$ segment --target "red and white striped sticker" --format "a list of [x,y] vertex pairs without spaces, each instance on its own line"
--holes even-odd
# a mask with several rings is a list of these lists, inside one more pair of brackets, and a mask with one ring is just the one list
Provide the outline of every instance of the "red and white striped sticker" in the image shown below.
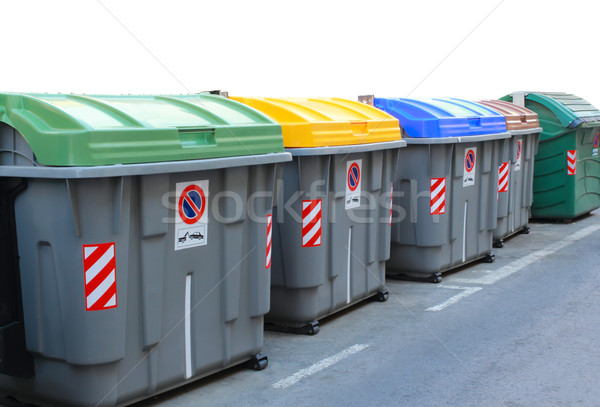
[[86,311],[98,311],[117,307],[116,265],[115,254],[115,242],[90,245],[83,245],[83,262],[84,268]]
[[509,178],[509,171],[510,165],[509,167],[510,162],[505,162],[500,165],[498,172],[498,192],[508,192]]
[[322,225],[322,202],[321,198],[316,200],[306,200],[302,201],[302,247],[315,247],[321,245]]
[[389,225],[392,225],[392,218],[393,200],[393,182],[391,185],[390,208],[389,221]]
[[268,215],[267,216],[267,230],[266,247],[266,251],[265,268],[268,268],[267,269],[271,267],[271,257],[272,249],[271,251],[272,239],[272,215],[270,214]]
[[575,175],[576,173],[576,150],[568,150],[567,153],[567,165],[568,175]]
[[431,178],[430,193],[430,215],[436,215],[445,214],[446,183],[446,178]]

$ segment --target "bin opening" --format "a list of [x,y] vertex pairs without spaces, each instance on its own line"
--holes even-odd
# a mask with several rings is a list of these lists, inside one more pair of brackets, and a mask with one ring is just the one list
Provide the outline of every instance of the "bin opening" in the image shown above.
[[216,147],[215,136],[215,128],[178,128],[179,136],[181,144],[183,148],[190,148],[198,146],[215,145]]
[[368,134],[368,123],[364,121],[362,122],[352,122],[350,123],[352,132],[356,136],[360,136]]
[[481,119],[479,118],[468,118],[468,124],[470,128],[480,128],[481,126]]

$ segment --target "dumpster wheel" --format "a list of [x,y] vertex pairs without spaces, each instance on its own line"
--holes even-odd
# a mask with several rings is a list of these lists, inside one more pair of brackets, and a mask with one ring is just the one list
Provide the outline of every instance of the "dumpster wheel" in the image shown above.
[[494,241],[493,246],[495,248],[500,248],[504,247],[504,241],[503,239],[499,239],[499,240]]
[[318,334],[320,330],[319,323],[318,321],[314,321],[307,323],[302,329],[302,330],[304,334],[312,336]]
[[488,263],[493,263],[495,260],[495,254],[491,252],[490,252],[484,257],[484,261],[486,261]]
[[438,272],[439,273],[433,273],[429,275],[422,276],[418,276],[406,274],[391,274],[386,276],[392,279],[398,280],[411,281],[419,282],[432,283],[438,284],[443,281],[442,273]]
[[385,302],[388,300],[389,296],[389,292],[387,289],[383,288],[381,289],[379,289],[374,297],[373,297],[376,301],[381,302]]
[[247,367],[256,371],[264,370],[268,365],[268,358],[265,354],[261,353],[259,353],[254,357],[247,362]]
[[291,326],[274,322],[266,322],[264,326],[265,330],[289,333],[296,334],[312,335],[316,335],[320,330],[319,326],[319,322],[315,320],[315,321],[308,322],[303,325],[295,324]]
[[530,232],[530,227],[528,226],[526,226],[522,229],[521,229],[519,233],[522,234],[529,234]]

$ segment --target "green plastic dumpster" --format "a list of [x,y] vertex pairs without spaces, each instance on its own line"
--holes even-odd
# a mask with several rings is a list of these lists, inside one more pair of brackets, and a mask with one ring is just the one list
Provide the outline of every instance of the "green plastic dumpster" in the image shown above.
[[69,406],[124,406],[247,360],[257,370],[266,366],[267,360],[260,352],[263,344],[263,317],[269,310],[270,266],[267,262],[276,163],[292,159],[283,149],[281,126],[251,108],[216,95],[161,96],[98,96],[31,94],[0,94],[0,195],[2,200],[0,254],[3,259],[0,283],[0,392],[34,404]]
[[501,99],[523,105],[538,114],[540,124],[543,128],[535,161],[532,214],[533,218],[570,219],[586,214],[600,206],[600,157],[598,153],[600,133],[600,111],[580,97],[567,93],[516,92]]

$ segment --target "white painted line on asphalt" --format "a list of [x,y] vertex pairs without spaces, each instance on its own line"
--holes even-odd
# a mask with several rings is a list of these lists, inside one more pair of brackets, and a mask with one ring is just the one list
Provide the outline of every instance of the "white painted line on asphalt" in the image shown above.
[[438,288],[445,288],[459,290],[464,290],[460,293],[455,295],[446,301],[441,303],[437,305],[426,309],[425,311],[440,311],[448,307],[469,296],[481,290],[481,287],[466,287],[446,285],[439,285]]
[[367,344],[356,344],[336,354],[326,358],[314,364],[307,368],[303,369],[288,377],[277,382],[272,385],[274,388],[283,389],[291,386],[303,379],[307,377],[315,374],[335,364],[344,359],[369,347]]
[[543,249],[537,251],[504,266],[497,270],[484,271],[488,274],[477,279],[455,278],[450,279],[452,282],[473,284],[481,284],[488,285],[493,284],[513,274],[514,274],[531,265],[578,241],[599,230],[600,230],[600,224],[595,224],[582,229],[550,245]]

